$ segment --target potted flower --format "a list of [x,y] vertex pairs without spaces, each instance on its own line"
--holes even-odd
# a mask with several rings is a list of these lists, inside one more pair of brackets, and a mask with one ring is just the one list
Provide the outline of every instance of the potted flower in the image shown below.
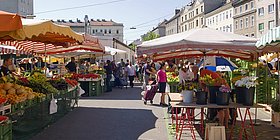
[[167,79],[168,83],[170,86],[170,91],[171,93],[175,93],[178,92],[178,86],[179,80],[179,76],[177,75],[173,72],[169,72],[165,73],[167,74]]
[[235,84],[236,87],[239,88],[241,88],[237,91],[241,93],[236,93],[236,99],[238,103],[242,103],[244,105],[248,106],[252,106],[254,102],[254,98],[255,88],[258,83],[257,82],[257,77],[253,76],[248,76],[241,78],[242,79],[236,81]]
[[178,87],[178,89],[181,93],[182,99],[183,97],[183,102],[190,103],[194,102],[193,101],[193,91],[195,90],[196,86],[197,86],[195,82],[191,81],[186,81],[181,83],[180,83]]
[[229,86],[223,85],[219,88],[219,92],[218,90],[216,97],[216,101],[217,105],[228,105],[229,103],[231,88]]
[[195,92],[196,100],[196,104],[203,105],[207,104],[207,97],[208,93],[205,91],[204,91],[200,88],[196,89],[198,90],[194,90]]
[[211,75],[205,75],[205,76],[200,78],[201,83],[203,83],[208,87],[209,95],[209,103],[216,103],[216,95],[219,90],[220,86],[226,83],[225,80],[220,77],[214,78],[213,79]]
[[276,127],[280,128],[280,101],[279,99],[274,101],[273,101],[271,106],[272,110],[271,123],[273,125]]

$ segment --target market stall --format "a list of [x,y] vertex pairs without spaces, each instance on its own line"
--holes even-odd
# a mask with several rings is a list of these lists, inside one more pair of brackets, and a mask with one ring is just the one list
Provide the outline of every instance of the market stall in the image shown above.
[[[1,138],[8,139],[20,139],[27,139],[41,131],[47,126],[63,116],[77,105],[80,91],[77,81],[58,77],[54,79],[46,77],[44,69],[32,71],[28,74],[23,75],[23,73],[13,73],[2,75],[0,79],[0,96],[3,101],[1,111],[3,115],[8,116],[10,121],[6,120],[1,121]],[[82,35],[78,34],[73,31],[69,27],[57,25],[50,21],[36,20],[30,20],[24,19],[21,21],[20,17],[14,14],[0,12],[0,22],[10,26],[1,26],[0,31],[0,44],[4,45],[4,51],[7,49],[27,52],[30,54],[36,54],[38,52],[56,48],[60,46],[66,47],[75,44],[83,42],[84,39]],[[10,69],[10,64],[7,59],[4,64]],[[10,47],[14,45],[16,49]],[[11,121],[16,122],[11,125]]]

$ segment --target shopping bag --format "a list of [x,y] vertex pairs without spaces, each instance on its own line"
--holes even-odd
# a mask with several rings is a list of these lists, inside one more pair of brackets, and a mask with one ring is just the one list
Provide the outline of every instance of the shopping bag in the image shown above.
[[86,92],[80,87],[82,86],[78,85],[79,92],[78,96],[80,96]]
[[50,106],[49,110],[50,108],[50,113],[48,114],[53,114],[57,112],[57,108],[56,99],[55,100],[52,93],[52,100],[50,102]]
[[112,73],[110,81],[115,81],[115,78],[113,74]]
[[170,86],[167,82],[166,85],[165,93],[166,91],[166,93],[170,93]]

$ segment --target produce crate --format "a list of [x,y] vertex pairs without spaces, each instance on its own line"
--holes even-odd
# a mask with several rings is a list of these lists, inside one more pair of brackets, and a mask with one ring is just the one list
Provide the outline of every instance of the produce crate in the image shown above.
[[3,115],[10,114],[12,110],[11,109],[11,104],[6,104],[8,105],[4,105],[0,111],[0,115]]
[[7,122],[0,124],[0,139],[3,140],[12,140],[12,125],[11,121],[7,121]]

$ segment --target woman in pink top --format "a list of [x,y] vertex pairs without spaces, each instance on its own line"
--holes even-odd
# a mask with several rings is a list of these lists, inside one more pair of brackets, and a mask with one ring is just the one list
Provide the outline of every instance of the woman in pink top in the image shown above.
[[165,69],[166,71],[166,67],[165,63],[162,63],[160,69],[157,73],[157,80],[160,94],[161,93],[162,93],[161,98],[161,100],[160,105],[163,106],[168,106],[165,102],[165,93],[167,78],[166,73]]

